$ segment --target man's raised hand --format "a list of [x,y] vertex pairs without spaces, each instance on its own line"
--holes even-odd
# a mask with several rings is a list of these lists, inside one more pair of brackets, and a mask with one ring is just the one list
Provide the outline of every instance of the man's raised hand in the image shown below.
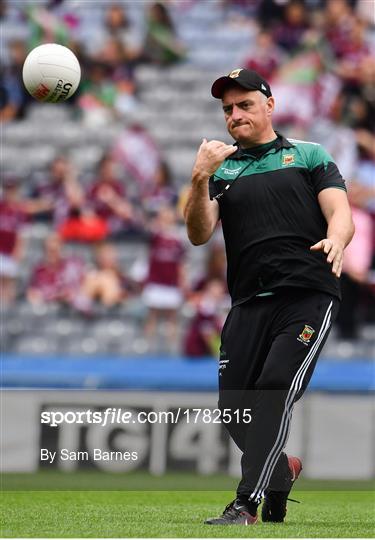
[[198,150],[196,161],[193,170],[193,174],[197,174],[200,176],[210,177],[214,173],[224,160],[237,150],[237,146],[233,145],[229,145],[221,141],[215,140],[208,141],[204,138]]

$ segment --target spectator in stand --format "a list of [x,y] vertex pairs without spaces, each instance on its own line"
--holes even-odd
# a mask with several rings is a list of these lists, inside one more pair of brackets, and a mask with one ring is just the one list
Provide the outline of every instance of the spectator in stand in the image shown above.
[[114,94],[113,99],[113,107],[116,112],[124,114],[134,109],[137,103],[135,96],[135,86],[133,74],[133,66],[128,57],[128,53],[124,45],[120,39],[111,37],[105,43],[103,47],[96,56],[98,62],[103,63],[107,69],[108,83],[113,85]]
[[226,274],[227,267],[225,250],[222,243],[213,243],[210,247],[208,252],[204,271],[203,275],[199,276],[195,283],[193,284],[190,299],[194,302],[197,297],[199,299],[207,284],[213,281],[217,282],[221,282],[223,286],[223,290],[227,293]]
[[74,256],[65,256],[63,253],[63,246],[60,238],[55,232],[46,238],[44,246],[44,257],[36,266],[33,270],[27,292],[27,299],[33,304],[41,304],[53,302],[72,307],[84,313],[89,313],[89,304],[82,291],[83,279],[85,275],[85,263],[80,257]]
[[[368,273],[370,269],[374,252],[373,240],[375,231],[373,229],[375,222],[375,181],[368,185],[359,177],[357,179],[350,182],[348,193],[349,198],[352,208],[353,218],[356,228],[356,233],[350,250],[346,255],[343,267],[345,273],[349,275],[352,279],[360,283],[368,283]],[[373,180],[375,177],[375,167],[373,167]]]
[[335,57],[339,59],[343,57],[349,51],[352,46],[350,42],[354,20],[354,16],[351,8],[347,0],[328,0],[324,11],[325,31],[325,36]]
[[38,200],[44,204],[46,208],[49,207],[49,211],[40,214],[36,214],[36,217],[43,220],[52,220],[56,227],[60,226],[68,217],[72,209],[79,208],[83,205],[83,192],[78,182],[76,172],[71,163],[66,157],[58,156],[52,161],[45,181],[37,185],[34,189],[32,195],[34,199]]
[[278,45],[290,53],[295,52],[303,40],[305,34],[309,27],[307,20],[307,16],[305,4],[300,0],[291,0],[284,6],[283,21],[276,25],[273,31],[273,36],[276,43]]
[[90,40],[87,46],[89,55],[93,57],[97,57],[98,51],[102,50],[108,40],[112,39],[121,43],[123,49],[126,53],[126,61],[132,63],[136,62],[140,54],[142,41],[142,31],[129,15],[127,5],[130,3],[120,2],[106,2],[101,20],[96,20],[93,27],[93,23],[92,19],[89,15],[89,10],[81,12],[83,16],[82,19],[83,35],[90,35]]
[[[344,179],[349,181],[354,178],[357,172],[358,164],[358,152],[355,132],[342,122],[343,110],[345,99],[343,93],[339,92],[333,99],[330,107],[327,99],[323,95],[321,101],[325,101],[325,108],[320,108],[321,113],[318,118],[318,121],[311,123],[310,128],[306,136],[306,140],[319,141],[333,158],[339,169]],[[331,136],[334,132],[334,137]]]
[[104,61],[92,60],[88,62],[86,75],[83,79],[80,86],[80,95],[78,99],[78,104],[84,114],[84,121],[87,123],[93,123],[94,125],[109,121],[113,119],[113,109],[115,102],[117,93],[115,84],[111,79],[111,69]]
[[107,225],[109,236],[113,237],[118,235],[135,229],[135,212],[132,205],[127,199],[124,183],[119,180],[116,168],[116,162],[110,154],[106,154],[100,161],[98,167],[97,178],[89,187],[87,194],[87,199],[90,206],[97,216],[103,219]]
[[24,61],[27,55],[26,47],[24,42],[19,40],[15,40],[10,42],[8,46],[10,59],[8,64],[2,72],[0,76],[0,122],[7,122],[23,118],[27,105],[31,102],[31,98],[28,93],[24,91],[22,84],[22,69]]
[[167,206],[176,206],[178,195],[176,190],[173,186],[171,171],[166,161],[161,161],[155,175],[154,185],[150,186],[149,190],[143,194],[142,201],[143,206],[150,217],[156,215],[160,208]]
[[33,190],[34,207],[41,207],[44,211],[33,210],[38,219],[48,220],[52,218],[54,227],[65,241],[95,242],[104,239],[108,234],[107,222],[100,216],[96,215],[85,203],[84,193],[77,179],[76,172],[67,158],[59,156],[53,161],[50,168],[48,180],[37,185]]
[[278,100],[283,103],[283,107],[275,113],[274,119],[278,126],[284,126],[284,129],[293,128],[293,133],[296,138],[305,139],[307,131],[314,122],[317,116],[324,114],[330,105],[330,101],[337,93],[338,82],[325,79],[324,49],[318,45],[315,34],[311,32],[301,44],[299,49],[294,51],[293,55],[289,55],[279,68],[273,79],[272,88]]
[[163,66],[166,66],[183,60],[185,56],[185,49],[177,37],[173,22],[166,6],[161,2],[155,2],[150,6],[147,23],[147,30],[142,57],[143,61]]
[[353,220],[355,225],[356,231],[349,249],[345,254],[341,287],[343,299],[337,321],[338,328],[340,337],[344,339],[357,339],[359,335],[359,325],[361,321],[361,302],[365,295],[367,303],[374,312],[375,306],[375,291],[370,276],[371,265],[374,260],[375,252],[375,165],[368,163],[368,177],[365,176],[363,165],[359,170],[360,175],[349,184],[348,196],[351,204]]
[[9,307],[14,301],[16,296],[17,278],[19,274],[19,264],[23,254],[23,244],[22,231],[27,221],[27,213],[23,204],[20,198],[19,184],[17,179],[8,177],[4,180],[2,185],[3,193],[0,202],[0,289],[1,307]]
[[31,216],[44,211],[49,208],[49,204],[44,201],[29,199],[23,197],[20,189],[20,182],[18,178],[7,176],[2,183],[2,195],[0,199],[0,298],[2,303],[6,306],[11,305],[15,299],[17,291],[17,279],[19,272],[19,264],[23,256],[24,246],[23,230],[29,222]]
[[109,37],[95,56],[96,60],[106,65],[108,69],[108,78],[114,82],[122,80],[132,79],[132,71],[127,61],[127,52],[125,47],[119,39],[113,37]]
[[361,80],[362,62],[369,58],[371,53],[369,44],[366,39],[366,27],[364,23],[358,19],[353,18],[352,25],[351,23],[349,41],[346,45],[334,69],[335,73],[346,82],[346,84],[354,88],[360,87],[362,81]]
[[163,207],[159,211],[151,228],[150,237],[149,266],[148,277],[142,295],[143,302],[149,310],[145,326],[145,336],[148,341],[155,337],[158,323],[166,320],[166,343],[173,349],[177,344],[177,318],[178,310],[182,304],[186,287],[183,261],[185,250],[177,228],[176,209],[169,207]]
[[126,6],[123,4],[114,3],[108,7],[105,16],[105,30],[107,37],[111,37],[119,41],[123,46],[126,53],[126,60],[133,61],[137,59],[140,54],[140,46],[139,39],[126,12]]
[[285,54],[280,47],[276,45],[273,37],[272,32],[263,29],[258,32],[253,50],[250,50],[248,56],[242,64],[245,68],[257,71],[261,76],[267,80],[271,80],[273,76],[285,58]]
[[[256,18],[257,22],[265,28],[269,28],[273,26],[279,22],[283,17],[284,13],[285,1],[280,3],[280,0],[256,0],[257,8],[257,14]],[[241,0],[245,3],[247,3],[247,0]]]
[[63,3],[63,0],[50,0],[47,4],[43,6],[32,3],[28,6],[27,14],[29,21],[29,33],[30,41],[29,45],[31,50],[42,43],[58,43],[62,45],[69,46],[70,31],[72,27],[76,26],[78,22],[73,13],[67,14],[63,17],[59,11],[59,5]]
[[19,118],[22,108],[22,90],[18,79],[11,71],[7,70],[7,71],[0,73],[0,123],[10,122]]
[[[367,160],[374,161],[375,159],[375,132],[366,128],[361,122],[360,118],[367,108],[365,102],[356,96],[350,100],[350,113],[353,115],[351,119],[353,126],[356,124],[356,120],[358,121],[357,129],[354,130],[354,135],[356,139],[359,156],[359,163],[366,162]],[[354,120],[354,116],[358,117]]]
[[153,189],[154,184],[154,180],[158,172],[162,158],[160,151],[155,140],[143,125],[133,122],[122,131],[115,142],[112,153],[115,160],[122,166],[124,176],[135,181],[127,184],[132,191],[130,195],[142,202],[143,196]]
[[369,160],[375,160],[375,141],[374,137],[375,115],[375,100],[369,87],[370,83],[370,76],[375,79],[375,60],[368,58],[361,63],[361,68],[363,68],[363,79],[361,76],[360,88],[353,92],[345,88],[344,93],[346,100],[346,111],[347,115],[345,119],[349,125],[353,128],[357,139],[361,159]]
[[198,357],[211,356],[214,358],[218,357],[220,342],[220,338],[224,317],[223,308],[226,297],[225,289],[222,281],[217,279],[212,279],[206,282],[202,290],[202,294],[197,306],[196,313],[189,326],[185,337],[184,348],[184,355],[192,357]]
[[121,270],[118,258],[118,254],[114,245],[107,243],[97,245],[95,252],[95,256],[94,267],[86,274],[83,285],[83,289],[85,296],[92,302],[98,302],[109,308],[118,305],[128,298],[132,294],[137,292],[137,288],[132,280],[129,279]]
[[[342,122],[349,125],[356,140],[359,158],[359,164],[356,169],[363,163],[375,161],[375,134],[374,130],[375,120],[375,102],[368,90],[368,85],[363,82],[360,90],[353,92],[344,87],[342,94],[343,104]],[[373,61],[373,75],[375,72],[375,61]]]

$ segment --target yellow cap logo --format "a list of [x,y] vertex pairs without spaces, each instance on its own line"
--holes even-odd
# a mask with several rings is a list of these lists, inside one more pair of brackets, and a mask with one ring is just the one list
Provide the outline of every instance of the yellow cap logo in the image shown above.
[[228,76],[231,78],[237,78],[242,70],[244,69],[240,68],[237,68],[239,69],[236,69],[230,72]]

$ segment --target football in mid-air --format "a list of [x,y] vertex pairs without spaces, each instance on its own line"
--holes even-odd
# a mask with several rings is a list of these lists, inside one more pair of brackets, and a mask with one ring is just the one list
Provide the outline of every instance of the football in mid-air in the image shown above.
[[51,43],[38,46],[31,51],[26,58],[23,68],[23,82],[28,92],[37,100],[43,102],[60,102],[69,99],[77,89],[80,81],[81,73],[80,65],[74,53],[66,47],[56,44]]

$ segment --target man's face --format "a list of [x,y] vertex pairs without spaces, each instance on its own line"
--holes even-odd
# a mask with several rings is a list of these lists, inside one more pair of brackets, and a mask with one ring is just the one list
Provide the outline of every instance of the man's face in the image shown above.
[[261,142],[262,136],[271,126],[271,119],[274,106],[274,101],[273,97],[268,98],[259,91],[249,91],[240,87],[233,87],[224,92],[222,100],[224,115],[228,131],[234,139],[240,143],[243,147],[254,145]]

